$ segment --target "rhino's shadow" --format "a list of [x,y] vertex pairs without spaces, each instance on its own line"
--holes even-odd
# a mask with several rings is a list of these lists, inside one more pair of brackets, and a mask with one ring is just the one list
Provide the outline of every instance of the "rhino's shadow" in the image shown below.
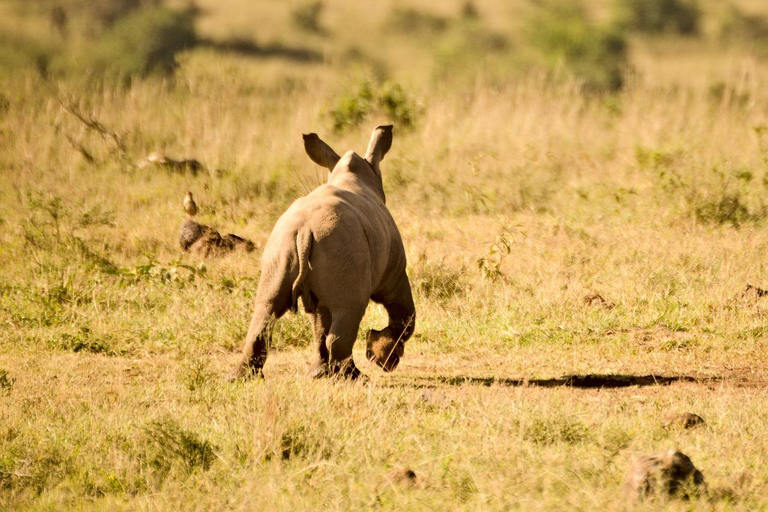
[[682,375],[665,376],[659,375],[588,374],[584,375],[567,375],[559,378],[543,379],[524,379],[492,377],[462,376],[419,376],[408,381],[403,380],[390,383],[395,386],[434,387],[442,385],[456,386],[467,385],[520,387],[524,386],[537,387],[567,387],[585,389],[611,389],[635,386],[641,387],[648,386],[664,386],[676,383],[713,383],[722,379],[715,377],[708,377],[704,378]]

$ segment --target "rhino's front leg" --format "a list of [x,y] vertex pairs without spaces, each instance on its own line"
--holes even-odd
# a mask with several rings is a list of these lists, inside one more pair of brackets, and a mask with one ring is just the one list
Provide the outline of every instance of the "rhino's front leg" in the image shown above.
[[329,352],[326,343],[326,339],[329,333],[331,325],[331,315],[328,309],[319,304],[314,312],[309,313],[313,324],[314,340],[316,352],[315,356],[315,360],[310,368],[310,376],[317,378],[323,377],[328,375],[328,370]]

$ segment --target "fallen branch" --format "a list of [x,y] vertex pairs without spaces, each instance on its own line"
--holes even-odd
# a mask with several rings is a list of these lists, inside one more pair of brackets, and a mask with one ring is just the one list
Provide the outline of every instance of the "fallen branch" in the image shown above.
[[[60,99],[58,100],[62,108],[78,120],[90,131],[98,133],[106,143],[113,147],[113,151],[118,153],[121,158],[128,159],[127,151],[127,147],[120,136],[113,130],[108,129],[103,123],[96,118],[92,111],[87,117],[82,112],[75,102],[71,101],[66,102]],[[82,153],[78,146],[82,147],[79,143],[74,147]]]

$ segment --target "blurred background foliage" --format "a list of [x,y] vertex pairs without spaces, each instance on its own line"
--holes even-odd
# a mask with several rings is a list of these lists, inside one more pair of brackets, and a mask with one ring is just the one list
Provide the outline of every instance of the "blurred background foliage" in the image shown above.
[[576,79],[589,93],[618,91],[634,73],[633,51],[660,38],[677,47],[669,38],[692,40],[704,50],[718,44],[747,47],[758,56],[765,55],[768,23],[749,1],[669,0],[532,0],[504,3],[476,0],[440,4],[439,9],[424,2],[387,2],[378,5],[364,23],[354,18],[348,3],[329,0],[299,0],[291,2],[229,0],[222,2],[183,0],[43,0],[37,1],[5,0],[0,6],[0,76],[9,76],[31,67],[46,78],[61,79],[86,76],[97,81],[112,78],[126,83],[150,75],[171,75],[185,53],[228,52],[255,58],[285,57],[292,60],[313,61],[339,69],[352,65],[376,76],[382,84],[395,73],[408,82],[467,83],[480,76],[499,81],[513,80],[536,69],[561,80]]

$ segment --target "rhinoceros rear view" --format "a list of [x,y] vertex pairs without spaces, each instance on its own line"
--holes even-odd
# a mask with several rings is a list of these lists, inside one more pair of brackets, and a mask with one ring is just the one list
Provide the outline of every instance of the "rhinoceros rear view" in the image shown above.
[[262,374],[274,322],[290,309],[296,310],[299,297],[312,320],[317,357],[311,373],[316,377],[339,375],[355,379],[360,373],[352,359],[352,352],[359,326],[369,300],[382,304],[389,314],[389,325],[381,331],[372,330],[367,333],[367,356],[387,372],[396,367],[415,326],[415,310],[406,268],[406,258],[400,234],[386,206],[379,164],[392,145],[392,126],[379,126],[374,130],[364,159],[350,150],[342,158],[315,134],[304,135],[305,151],[314,162],[331,170],[328,182],[293,203],[277,222],[267,242],[262,256],[261,273],[254,312],[243,348],[242,360],[229,377],[236,378]]

